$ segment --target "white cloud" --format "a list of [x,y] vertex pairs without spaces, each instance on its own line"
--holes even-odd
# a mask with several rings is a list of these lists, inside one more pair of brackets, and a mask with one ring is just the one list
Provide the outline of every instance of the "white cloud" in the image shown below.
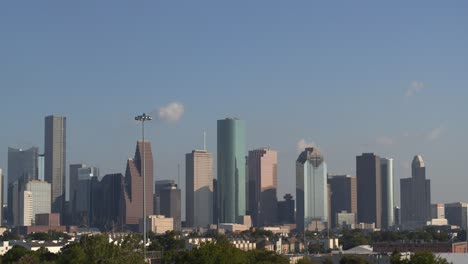
[[382,146],[391,146],[396,144],[396,140],[390,137],[386,136],[379,136],[375,141],[376,144]]
[[417,93],[421,91],[425,88],[424,84],[420,81],[412,81],[409,87],[406,91],[406,97],[410,97]]
[[444,128],[441,126],[435,128],[428,133],[426,137],[428,141],[434,141],[440,138],[440,137],[444,131]]
[[184,105],[178,102],[172,102],[166,106],[159,108],[158,113],[159,120],[170,122],[175,122],[179,120],[180,120],[184,113],[185,109],[184,110]]
[[304,148],[311,147],[316,147],[316,146],[315,142],[311,141],[312,142],[308,142],[304,139],[302,139],[297,142],[297,151],[300,152],[304,151],[306,149]]

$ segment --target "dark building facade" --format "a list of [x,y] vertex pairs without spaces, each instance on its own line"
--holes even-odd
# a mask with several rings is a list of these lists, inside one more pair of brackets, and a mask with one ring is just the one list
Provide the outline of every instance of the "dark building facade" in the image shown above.
[[358,223],[368,223],[370,224],[375,223],[376,228],[381,228],[382,211],[381,188],[382,187],[381,180],[381,170],[380,157],[372,153],[364,153],[360,156],[357,156],[356,161],[356,168],[357,176],[356,174],[357,188],[357,203]]
[[278,223],[281,224],[294,224],[295,222],[295,202],[292,195],[288,193],[284,195],[284,200],[278,202]]
[[[143,171],[146,179],[146,192],[145,196],[146,206],[146,215],[153,215],[153,158],[150,141],[141,142],[143,141],[138,141],[134,159],[127,160],[127,165],[125,177],[125,222],[127,226],[135,230],[138,230],[139,221],[143,216]],[[144,160],[144,171],[143,168],[143,158]]]
[[462,229],[463,229],[467,230],[468,218],[468,204],[466,203],[456,202],[458,203],[453,203],[445,204],[445,217],[450,225],[454,225],[458,226]]
[[93,213],[92,218],[92,226],[100,228],[101,230],[110,231],[123,231],[125,223],[125,181],[124,176],[121,173],[105,175],[93,190],[92,203],[94,205],[92,209]]
[[9,184],[21,178],[26,182],[37,179],[38,177],[38,158],[39,152],[37,147],[32,147],[26,150],[12,148],[8,148],[8,184]]
[[431,220],[431,201],[430,180],[426,179],[426,170],[424,162],[421,156],[419,155],[414,157],[412,164],[412,178],[405,178],[400,180],[401,210],[401,224],[404,229],[412,229],[419,228],[425,225],[427,221]]
[[181,190],[175,184],[165,187],[159,191],[160,197],[160,214],[174,219],[174,230],[179,231],[181,230]]
[[331,200],[330,213],[331,221],[331,227],[333,228],[337,227],[337,214],[345,211],[351,213],[357,214],[357,184],[355,176],[345,175],[337,175],[328,177],[328,182],[330,186]]

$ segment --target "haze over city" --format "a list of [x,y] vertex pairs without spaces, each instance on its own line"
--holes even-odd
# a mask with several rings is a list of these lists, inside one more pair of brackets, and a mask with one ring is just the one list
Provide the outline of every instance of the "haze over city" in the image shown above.
[[[468,127],[466,123],[468,73],[468,4],[462,2],[444,3],[436,1],[373,3],[358,6],[353,3],[332,4],[307,1],[237,1],[233,2],[195,1],[182,4],[172,1],[133,4],[117,1],[56,2],[53,6],[31,1],[26,4],[16,1],[0,4],[0,84],[1,96],[0,167],[7,168],[7,147],[44,149],[44,116],[52,114],[67,116],[67,163],[85,163],[100,168],[101,173],[124,172],[126,160],[132,155],[141,130],[132,117],[144,111],[158,118],[160,108],[171,106],[182,115],[155,120],[147,125],[147,136],[152,143],[155,166],[155,179],[177,179],[177,164],[184,166],[184,154],[203,146],[203,131],[207,132],[207,149],[216,156],[216,120],[228,117],[238,117],[246,121],[247,150],[269,146],[278,151],[278,196],[294,192],[295,161],[302,147],[315,144],[321,151],[331,174],[355,174],[356,156],[364,152],[372,152],[395,159],[395,199],[399,199],[397,182],[411,175],[410,163],[414,155],[423,154],[427,169],[427,176],[432,182],[432,202],[466,201],[467,174],[465,170]],[[180,186],[184,187],[183,169]]]

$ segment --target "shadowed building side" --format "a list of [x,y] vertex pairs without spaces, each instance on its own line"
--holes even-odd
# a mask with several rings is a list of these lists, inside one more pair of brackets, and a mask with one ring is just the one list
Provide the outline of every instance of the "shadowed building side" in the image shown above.
[[360,156],[356,156],[357,188],[358,222],[370,224],[374,223],[376,228],[381,228],[382,210],[381,171],[380,157],[372,153],[365,153]]

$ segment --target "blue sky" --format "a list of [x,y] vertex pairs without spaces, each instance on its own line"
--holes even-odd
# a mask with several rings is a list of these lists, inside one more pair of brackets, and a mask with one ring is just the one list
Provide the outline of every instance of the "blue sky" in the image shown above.
[[36,144],[43,151],[44,116],[54,113],[68,117],[68,163],[82,162],[99,167],[103,173],[124,172],[126,159],[133,155],[139,128],[131,119],[140,112],[151,112],[172,102],[181,102],[186,112],[178,122],[154,122],[148,126],[148,137],[152,140],[157,179],[177,178],[177,163],[184,164],[184,154],[202,145],[202,133],[207,130],[208,150],[216,151],[216,120],[230,115],[246,119],[248,149],[269,146],[279,151],[279,197],[294,190],[294,164],[298,154],[297,142],[315,143],[324,154],[330,173],[355,174],[355,156],[363,152],[373,152],[395,159],[395,188],[399,191],[399,179],[410,175],[409,164],[415,154],[422,153],[427,165],[427,175],[432,181],[433,202],[467,201],[468,174],[465,168],[468,127],[466,121],[468,89],[468,4],[464,1],[393,1],[385,3],[372,1],[323,2],[315,1],[13,1],[0,3],[0,151],[0,167],[7,169],[7,146],[26,148]]

